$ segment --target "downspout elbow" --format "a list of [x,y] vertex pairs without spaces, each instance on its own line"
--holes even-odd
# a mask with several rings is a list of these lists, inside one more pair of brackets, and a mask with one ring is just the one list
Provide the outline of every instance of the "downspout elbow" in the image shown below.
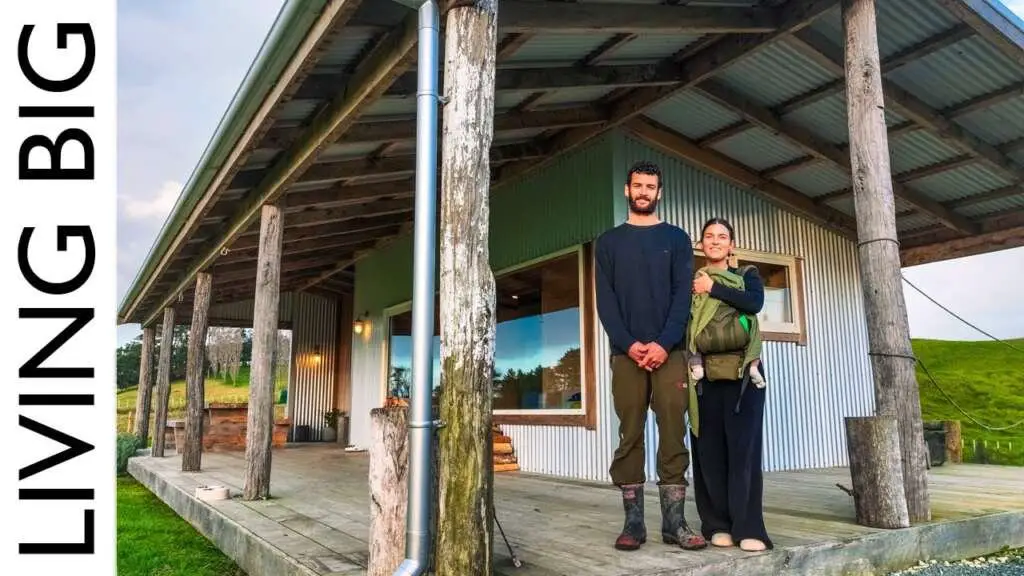
[[393,576],[419,576],[425,573],[424,567],[417,560],[411,559],[405,559],[399,566],[393,574]]

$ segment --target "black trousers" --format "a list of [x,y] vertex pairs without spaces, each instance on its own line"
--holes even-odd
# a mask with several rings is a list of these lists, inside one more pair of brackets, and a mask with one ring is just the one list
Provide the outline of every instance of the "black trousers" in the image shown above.
[[738,415],[734,410],[740,397],[741,381],[728,381],[702,382],[698,399],[699,421],[699,437],[691,437],[694,474],[694,497],[704,537],[709,539],[717,532],[728,532],[737,543],[743,539],[751,538],[763,541],[768,548],[773,548],[763,521],[763,488],[762,467],[763,419],[766,388],[758,389],[750,382],[744,391]]

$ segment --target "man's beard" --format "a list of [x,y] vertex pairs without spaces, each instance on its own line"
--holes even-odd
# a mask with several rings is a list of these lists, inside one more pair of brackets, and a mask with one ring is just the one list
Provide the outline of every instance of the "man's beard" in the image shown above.
[[648,201],[647,206],[643,207],[638,206],[636,202],[637,199],[630,195],[629,200],[629,207],[632,212],[641,215],[649,215],[655,213],[658,203],[658,199],[647,196],[640,196]]

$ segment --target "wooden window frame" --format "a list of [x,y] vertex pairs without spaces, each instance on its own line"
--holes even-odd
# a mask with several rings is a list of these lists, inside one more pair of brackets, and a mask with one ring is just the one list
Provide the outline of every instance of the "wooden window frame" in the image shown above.
[[[791,289],[790,293],[793,321],[781,326],[761,326],[762,339],[767,342],[786,342],[804,346],[808,345],[808,333],[806,319],[806,305],[804,287],[804,259],[801,257],[783,254],[736,249],[729,263],[731,267],[735,267],[743,263],[759,263],[779,265],[785,267],[787,272],[787,280]],[[695,248],[694,253],[696,257],[704,257],[703,252]]]
[[[582,427],[594,431],[597,426],[596,346],[597,340],[595,265],[592,242],[581,244],[497,271],[495,275],[496,279],[504,275],[574,253],[578,255],[580,323],[580,348],[582,388],[581,409],[534,410],[526,409],[513,411],[501,410],[492,412],[493,423],[501,425],[562,426]],[[411,310],[411,300],[388,308],[383,311],[383,328],[386,332],[382,341],[381,374],[382,403],[387,402],[389,368],[390,364],[391,317]]]

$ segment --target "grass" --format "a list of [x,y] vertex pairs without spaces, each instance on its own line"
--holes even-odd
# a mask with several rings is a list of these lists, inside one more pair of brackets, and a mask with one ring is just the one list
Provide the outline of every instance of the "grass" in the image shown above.
[[230,559],[142,485],[130,478],[117,478],[117,574],[124,576],[246,576],[244,572]]
[[[204,386],[205,398],[207,402],[237,403],[248,401],[249,391],[249,367],[242,367],[235,381],[210,377],[206,378]],[[137,386],[117,392],[117,432],[130,432],[129,423],[134,414],[138,392]],[[171,383],[168,418],[173,419],[183,419],[186,405],[186,384],[183,379]],[[275,386],[275,402],[280,398],[281,391],[287,388],[288,376],[286,371],[278,374]],[[275,409],[275,418],[283,418],[285,414],[285,404],[276,404]],[[154,416],[151,411],[151,431],[154,427],[153,420]],[[151,410],[155,410],[155,401],[153,401]]]
[[[1024,373],[1019,367],[1024,361],[1024,353],[1016,351],[998,342],[980,342],[913,340],[913,346],[916,355],[926,366],[940,386],[954,401],[975,418],[990,427],[1007,426],[1024,418]],[[964,461],[974,461],[978,456],[972,448],[976,439],[986,460],[991,463],[1015,465],[1024,465],[1024,426],[1001,432],[987,430],[968,419],[941,394],[919,365],[918,378],[924,420],[960,420],[962,437],[965,443]],[[1024,339],[1010,342],[1018,348],[1024,349]]]

